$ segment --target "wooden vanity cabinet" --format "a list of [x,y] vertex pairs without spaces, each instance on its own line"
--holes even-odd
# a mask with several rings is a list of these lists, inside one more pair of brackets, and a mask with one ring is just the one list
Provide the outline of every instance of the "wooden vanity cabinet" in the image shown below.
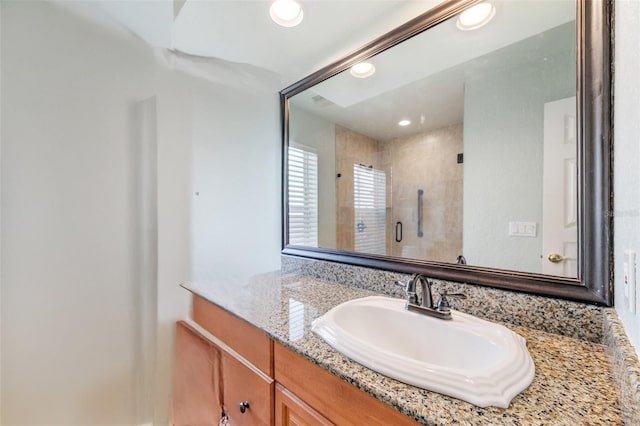
[[274,394],[274,380],[249,362],[230,347],[195,324],[180,321],[177,325],[173,397],[173,426],[217,426],[224,413],[226,415],[233,426],[273,426]]
[[280,384],[276,384],[275,405],[275,421],[277,426],[333,426],[331,422]]
[[[174,426],[216,426],[224,409],[232,426],[256,425],[297,426],[360,425],[375,426],[417,425],[413,420],[387,405],[281,345],[273,342],[264,332],[198,296],[194,296],[194,323],[181,321],[177,328],[173,406]],[[239,406],[244,402],[249,403],[243,414]]]
[[[224,398],[227,415],[232,426],[269,426],[273,424],[273,403],[274,381],[251,365],[247,365],[233,356],[225,354],[223,358],[224,384]],[[239,406],[245,402],[249,406],[242,412]]]
[[174,368],[173,399],[172,403],[173,419],[173,426],[217,425],[223,412],[223,403],[221,389],[222,382],[220,376],[222,369],[222,354],[215,346],[196,330],[184,322],[178,322],[176,329],[176,352]]
[[193,303],[193,320],[218,339],[223,342],[268,376],[273,378],[273,342],[267,334],[245,321],[217,306],[198,296],[194,296]]
[[314,409],[329,421],[338,425],[396,426],[417,425],[415,421],[406,416],[370,395],[358,389],[354,386],[338,378],[326,370],[279,344],[274,344],[275,368],[275,378],[277,382]]

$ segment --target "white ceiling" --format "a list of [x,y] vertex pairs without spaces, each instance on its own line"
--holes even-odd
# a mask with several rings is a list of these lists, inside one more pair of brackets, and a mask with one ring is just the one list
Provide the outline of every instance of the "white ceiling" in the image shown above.
[[[258,90],[277,91],[354,51],[358,48],[438,4],[443,0],[300,0],[306,17],[298,27],[288,28],[277,26],[269,17],[270,0],[56,0],[62,5],[106,26],[130,32],[161,52],[158,56],[166,65],[214,82]],[[493,0],[500,6],[492,23],[478,31],[463,33],[456,30],[452,21],[404,42],[402,48],[391,49],[373,59],[378,70],[373,78],[357,81],[344,74],[330,79],[308,92],[306,110],[311,104],[310,97],[318,93],[336,105],[321,112],[328,118],[333,114],[354,130],[360,128],[365,135],[377,132],[372,126],[387,127],[388,132],[380,140],[387,140],[397,133],[397,117],[385,116],[387,123],[377,118],[366,120],[375,111],[391,105],[413,105],[414,109],[403,114],[418,117],[428,111],[431,122],[423,125],[444,125],[460,122],[463,74],[447,71],[486,53],[568,21],[572,18],[575,8],[574,0]],[[347,109],[365,103],[369,99],[370,111],[346,115]],[[439,90],[446,102],[436,101],[421,94]],[[513,12],[528,9],[516,19],[500,19]],[[470,36],[469,41],[450,44],[453,39]],[[338,104],[346,108],[337,111]],[[549,14],[550,7],[556,11]]]
[[[534,36],[452,67],[416,80],[400,80],[408,83],[350,105],[343,107],[331,101],[331,96],[325,99],[324,94],[340,90],[332,85],[331,92],[316,86],[293,97],[290,101],[291,108],[299,108],[333,123],[339,124],[376,140],[384,142],[416,133],[462,123],[464,112],[464,86],[467,81],[507,69],[517,72],[535,63],[553,61],[560,57],[568,57],[573,56],[571,38],[575,29],[570,22],[545,32],[543,37]],[[396,124],[402,119],[412,120],[411,126],[401,127]],[[314,99],[319,93],[322,98],[321,103]]]
[[278,26],[269,17],[270,1],[264,0],[126,0],[122,1],[102,0],[71,1],[59,0],[60,4],[104,24],[127,29],[154,47],[172,50],[199,57],[212,58],[259,67],[278,74],[283,88],[299,80],[323,66],[331,63],[441,2],[440,0],[301,0],[306,17],[298,27],[288,28]]
[[409,19],[422,13],[438,2],[432,1],[330,1],[326,0],[302,1],[304,9],[304,20],[298,27],[288,28],[277,26],[269,17],[269,1],[200,1],[188,0],[175,21],[174,48],[183,52],[195,55],[221,58],[229,61],[250,64],[268,69],[281,75],[286,86],[355,50],[362,45],[381,35]]
[[575,4],[567,1],[534,1],[492,0],[496,8],[496,15],[489,25],[474,31],[461,31],[456,28],[455,17],[416,36],[376,56],[371,61],[379,71],[371,77],[364,79],[355,79],[347,73],[343,73],[313,88],[317,93],[342,107],[347,107],[449,69],[466,62],[538,34],[575,19]]
[[[507,67],[515,69],[537,61],[546,61],[545,56],[567,55],[566,48],[576,45],[571,39],[576,29],[571,25],[561,31],[549,31],[575,20],[575,3],[571,1],[536,1],[494,0],[497,9],[496,16],[486,27],[473,31],[459,31],[453,18],[378,55],[370,60],[376,67],[376,74],[366,79],[355,79],[346,71],[315,86],[291,99],[291,105],[300,108],[380,141],[384,141],[414,133],[461,123],[463,119],[463,97],[465,81],[475,73],[480,74]],[[400,127],[396,124],[402,119],[411,119],[412,126]],[[319,94],[325,101],[318,103],[313,98]]]

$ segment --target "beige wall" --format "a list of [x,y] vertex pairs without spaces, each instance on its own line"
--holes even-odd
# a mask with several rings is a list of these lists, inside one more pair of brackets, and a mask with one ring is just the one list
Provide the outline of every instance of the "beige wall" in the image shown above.
[[[384,145],[384,170],[392,170],[391,180],[391,212],[388,216],[388,253],[392,255],[447,262],[453,262],[462,252],[462,213],[463,165],[457,163],[457,154],[463,152],[463,124],[459,124],[394,140]],[[418,188],[424,191],[422,205],[423,209],[422,222],[423,237],[417,237],[418,227],[417,194]],[[403,238],[401,243],[395,242],[395,223],[399,221],[403,222]]]
[[337,249],[354,251],[354,187],[353,164],[372,165],[375,169],[380,169],[380,146],[379,142],[341,126],[336,125],[335,141],[336,145],[336,176],[341,175],[336,178],[337,212],[336,237]]
[[[337,249],[354,250],[353,169],[353,164],[363,164],[384,171],[387,177],[387,254],[423,259],[452,262],[462,253],[462,231],[463,165],[457,163],[457,154],[463,152],[463,128],[461,124],[418,134],[384,143],[379,142],[342,126],[336,126],[336,173],[341,175],[336,181],[337,207]],[[423,189],[423,237],[417,237],[417,189]],[[399,220],[403,225],[403,238],[401,242],[395,242],[395,225]]]

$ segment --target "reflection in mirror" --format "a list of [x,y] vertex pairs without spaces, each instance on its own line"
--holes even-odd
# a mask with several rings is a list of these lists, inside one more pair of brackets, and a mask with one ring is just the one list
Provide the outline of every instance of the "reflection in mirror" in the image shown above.
[[572,1],[494,1],[495,15],[485,26],[467,31],[459,30],[456,16],[367,60],[376,68],[374,74],[359,79],[347,70],[289,98],[288,210],[290,244],[441,262],[466,262],[470,265],[571,277],[578,277],[576,131],[576,4]]

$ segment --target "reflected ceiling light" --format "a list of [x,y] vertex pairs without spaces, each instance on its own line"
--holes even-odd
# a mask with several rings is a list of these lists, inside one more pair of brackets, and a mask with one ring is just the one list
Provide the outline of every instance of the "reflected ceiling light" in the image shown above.
[[270,7],[270,18],[279,25],[285,27],[294,27],[302,22],[304,15],[301,5],[296,0],[275,0]]
[[411,124],[411,121],[406,119],[404,119],[398,122],[399,127],[400,126],[407,126]]
[[350,72],[353,77],[360,78],[365,78],[369,77],[375,73],[375,66],[368,62],[361,62],[353,66],[352,65]]
[[495,6],[486,0],[485,2],[480,3],[473,6],[459,14],[456,24],[458,29],[465,31],[477,29],[487,24],[494,16],[496,12]]

